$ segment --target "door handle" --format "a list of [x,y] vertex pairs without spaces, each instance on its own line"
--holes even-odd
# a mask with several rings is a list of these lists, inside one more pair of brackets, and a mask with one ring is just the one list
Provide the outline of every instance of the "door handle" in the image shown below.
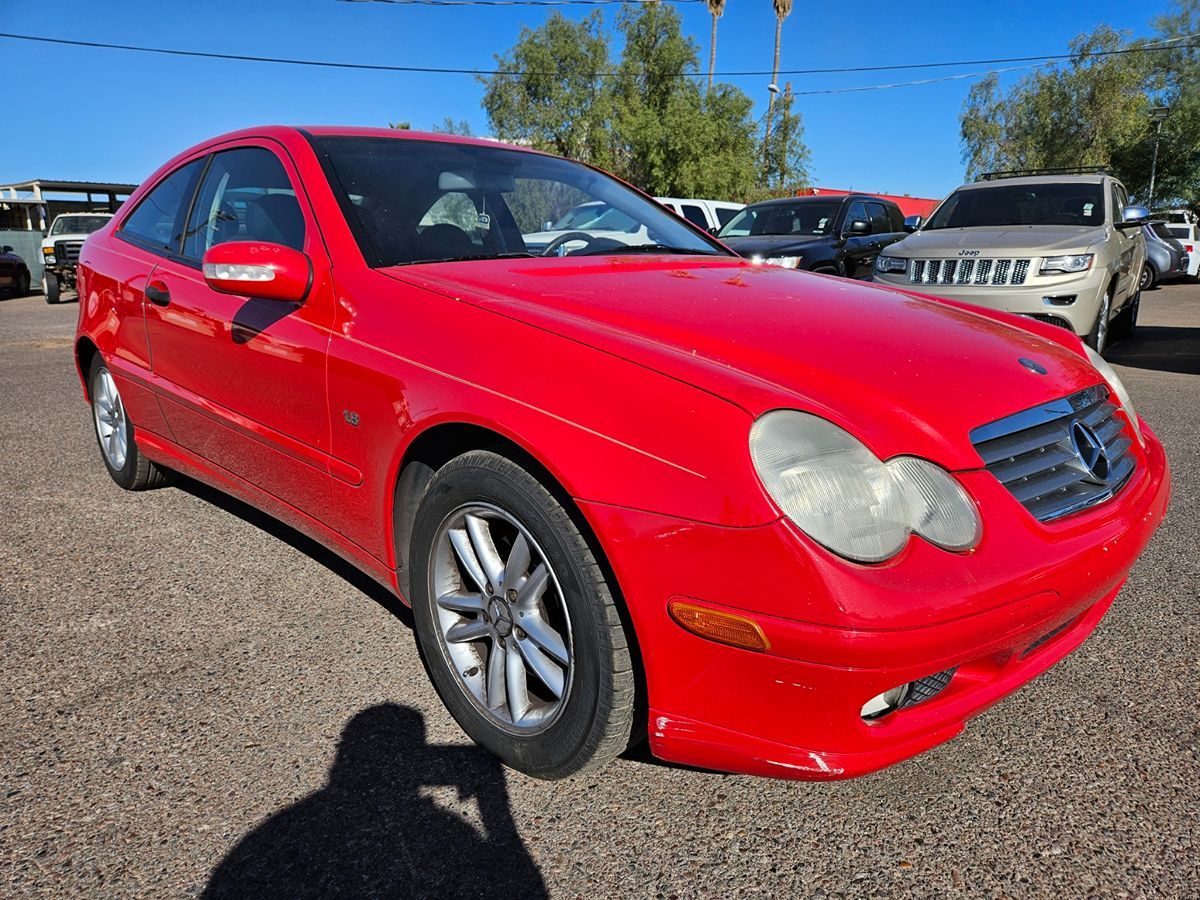
[[162,307],[169,305],[170,301],[170,295],[168,289],[160,283],[156,282],[147,286],[145,290],[145,296],[150,302]]

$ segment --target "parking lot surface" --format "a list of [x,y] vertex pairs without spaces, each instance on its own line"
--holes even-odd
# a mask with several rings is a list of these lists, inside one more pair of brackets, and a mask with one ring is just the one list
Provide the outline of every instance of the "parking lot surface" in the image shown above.
[[735,897],[802,896],[1199,896],[1200,892],[1200,670],[1200,287],[1188,283],[1145,294],[1139,338],[1110,352],[1137,405],[1165,442],[1176,482],[1170,513],[1110,613],[1080,650],[1040,679],[971,722],[963,736],[912,761],[858,781],[829,784],[790,783],[670,768],[637,753],[585,778],[547,784],[505,770],[467,742],[426,681],[405,612],[381,590],[310,540],[195,482],[138,495],[119,491],[103,469],[71,359],[77,305],[48,306],[38,297],[0,302],[0,468],[3,497],[0,536],[0,896],[242,896]]

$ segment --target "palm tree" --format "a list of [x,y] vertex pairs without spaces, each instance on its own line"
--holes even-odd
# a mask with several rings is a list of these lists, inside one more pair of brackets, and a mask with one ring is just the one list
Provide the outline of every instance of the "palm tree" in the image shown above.
[[[771,84],[777,84],[780,61],[780,51],[782,26],[785,18],[789,16],[792,10],[793,4],[792,0],[772,0],[777,20],[775,36],[773,66]],[[769,133],[776,92],[772,91],[769,100],[767,119],[767,129]]]
[[717,26],[718,20],[723,11],[727,0],[706,0],[707,7],[712,18],[708,75],[707,89],[711,90],[713,82],[716,58]]

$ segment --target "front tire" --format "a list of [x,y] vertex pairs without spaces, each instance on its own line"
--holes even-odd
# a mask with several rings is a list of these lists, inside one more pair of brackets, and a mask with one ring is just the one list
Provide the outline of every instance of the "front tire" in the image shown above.
[[1108,342],[1112,299],[1115,291],[1114,285],[1110,284],[1101,302],[1096,319],[1090,332],[1086,338],[1086,343],[1098,353],[1103,354]]
[[1157,274],[1152,263],[1146,261],[1143,266],[1139,276],[1138,291],[1144,291],[1153,290],[1157,284]]
[[473,451],[453,459],[435,474],[417,510],[412,535],[412,597],[416,632],[431,680],[451,714],[471,738],[518,771],[543,779],[565,778],[605,764],[628,747],[633,725],[635,687],[630,650],[613,595],[594,554],[569,514],[540,481],[513,461],[488,451]]
[[56,275],[52,272],[44,272],[43,290],[46,303],[51,304],[59,304],[61,295],[61,288],[60,283]]
[[134,427],[129,418],[113,377],[98,354],[93,358],[89,371],[88,384],[92,407],[92,418],[97,441],[105,467],[114,481],[124,489],[132,491],[146,490],[166,486],[172,479],[172,473],[158,466],[144,457],[137,448]]

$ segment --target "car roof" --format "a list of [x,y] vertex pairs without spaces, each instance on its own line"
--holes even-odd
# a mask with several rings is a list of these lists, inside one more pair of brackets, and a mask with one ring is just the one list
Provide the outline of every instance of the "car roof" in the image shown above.
[[1010,177],[971,182],[960,186],[960,190],[971,190],[991,187],[999,185],[1012,186],[1031,186],[1062,183],[1071,184],[1101,184],[1110,176],[1098,173],[1081,175],[1049,175]]
[[798,203],[804,203],[827,202],[832,200],[840,202],[846,201],[865,200],[896,206],[895,202],[875,195],[854,193],[845,195],[835,194],[774,198],[750,204],[748,208],[755,208]]

